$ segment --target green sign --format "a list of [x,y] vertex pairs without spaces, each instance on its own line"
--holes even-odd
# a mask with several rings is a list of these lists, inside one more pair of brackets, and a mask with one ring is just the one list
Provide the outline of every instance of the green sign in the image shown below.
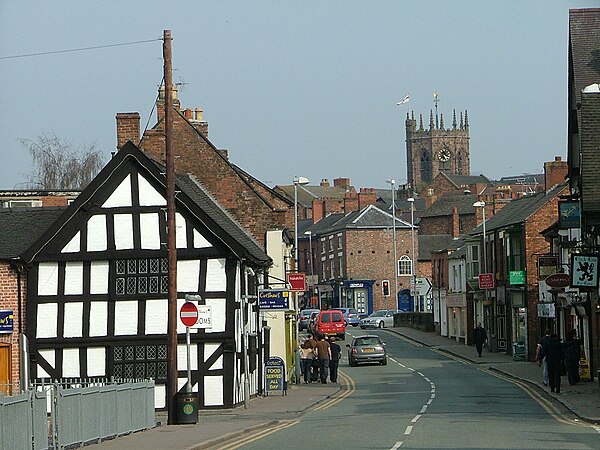
[[509,277],[510,285],[521,285],[526,284],[526,272],[524,271],[510,271],[509,273]]

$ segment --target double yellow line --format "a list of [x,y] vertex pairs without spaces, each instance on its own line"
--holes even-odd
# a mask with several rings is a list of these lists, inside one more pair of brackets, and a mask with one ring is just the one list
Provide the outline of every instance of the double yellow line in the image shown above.
[[351,395],[356,391],[356,385],[353,379],[346,374],[342,371],[338,371],[338,376],[344,381],[345,385],[342,389],[342,393],[339,395],[329,399],[325,401],[315,408],[313,410],[324,410],[329,408],[339,403]]
[[[220,445],[218,449],[227,450],[235,450],[247,444],[254,442],[272,434],[290,427],[294,426],[300,422],[300,418],[295,420],[285,420],[267,429],[255,432],[244,438],[227,445]],[[356,391],[356,385],[353,379],[347,375],[343,371],[339,371],[338,375],[343,382],[341,394],[326,400],[313,409],[314,411],[325,410],[339,403],[351,395]]]

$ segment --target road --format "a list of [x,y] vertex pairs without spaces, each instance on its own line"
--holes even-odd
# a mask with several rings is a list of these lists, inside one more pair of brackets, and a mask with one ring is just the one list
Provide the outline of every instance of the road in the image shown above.
[[290,448],[313,449],[390,449],[407,448],[439,449],[443,448],[472,449],[597,449],[600,445],[600,428],[578,421],[567,411],[551,404],[526,386],[469,363],[404,340],[400,336],[384,330],[367,331],[351,328],[342,347],[354,335],[369,333],[380,335],[385,342],[389,357],[387,366],[376,365],[349,367],[345,351],[341,366],[340,382],[346,386],[337,397],[317,406],[311,411],[292,420],[283,421],[280,426],[252,434],[220,448],[225,449],[281,449]]

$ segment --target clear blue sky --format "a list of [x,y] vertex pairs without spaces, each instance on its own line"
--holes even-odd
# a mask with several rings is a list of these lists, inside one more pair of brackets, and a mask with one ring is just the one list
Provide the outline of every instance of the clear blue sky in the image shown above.
[[[427,118],[433,106],[432,92],[439,92],[439,109],[449,126],[453,109],[469,111],[472,173],[493,177],[542,172],[544,162],[566,153],[568,8],[600,6],[598,1],[533,0],[377,1],[205,1],[183,2],[106,0],[102,2],[1,0],[0,7],[0,67],[2,81],[0,189],[12,189],[25,180],[32,162],[18,140],[49,132],[76,145],[95,143],[108,158],[115,147],[115,113],[139,111],[146,126],[162,76],[162,42],[21,58],[5,58],[11,56],[158,39],[166,28],[173,34],[174,81],[186,83],[180,96],[183,107],[201,107],[209,124],[209,138],[219,148],[229,149],[230,160],[267,184],[291,184],[294,175],[307,176],[315,185],[323,178],[349,177],[356,187],[385,187],[388,177],[405,183],[406,171],[404,118],[408,109]],[[407,93],[412,97],[408,105],[395,106]]]

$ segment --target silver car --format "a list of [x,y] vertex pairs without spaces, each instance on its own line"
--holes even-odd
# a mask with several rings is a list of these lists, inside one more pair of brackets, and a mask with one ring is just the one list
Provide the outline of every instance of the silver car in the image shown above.
[[393,327],[394,323],[394,314],[399,312],[396,310],[379,310],[374,312],[369,316],[361,320],[360,325],[360,329],[373,328],[378,328]]
[[385,346],[385,342],[382,342],[378,336],[373,335],[355,336],[351,344],[347,344],[349,365],[353,367],[361,363],[371,363],[376,362],[382,365],[387,365],[387,356]]

